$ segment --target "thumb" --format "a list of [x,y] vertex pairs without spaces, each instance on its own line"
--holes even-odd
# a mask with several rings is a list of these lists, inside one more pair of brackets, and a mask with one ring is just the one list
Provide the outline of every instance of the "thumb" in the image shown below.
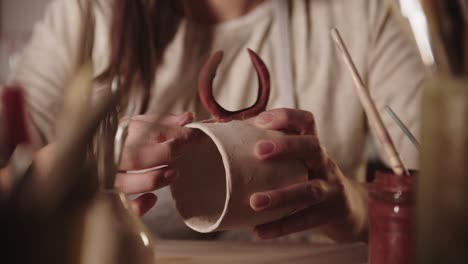
[[337,195],[340,193],[341,186],[337,184],[332,184],[320,179],[315,179],[304,182],[288,186],[280,189],[257,193],[252,195],[250,199],[250,206],[256,211],[272,210],[286,208],[295,208],[299,210],[324,202]]
[[153,208],[157,201],[157,196],[152,193],[146,193],[131,201],[131,206],[134,211],[138,216],[142,216],[146,214],[151,208]]

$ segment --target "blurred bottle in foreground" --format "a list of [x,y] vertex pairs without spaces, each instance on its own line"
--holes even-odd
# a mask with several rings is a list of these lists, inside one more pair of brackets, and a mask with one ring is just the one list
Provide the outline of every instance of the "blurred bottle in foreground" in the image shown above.
[[417,263],[468,263],[468,183],[468,30],[468,1],[446,0],[442,1],[430,0],[422,0],[430,30],[432,47],[438,68],[434,78],[426,84],[423,100],[422,119],[422,138],[421,171],[418,184],[417,197]]
[[418,249],[419,263],[468,263],[468,130],[468,81],[461,79],[452,79],[440,77],[431,81],[427,86],[424,97],[422,137],[422,163],[421,174],[419,182],[417,202],[418,206],[417,212],[418,216]]

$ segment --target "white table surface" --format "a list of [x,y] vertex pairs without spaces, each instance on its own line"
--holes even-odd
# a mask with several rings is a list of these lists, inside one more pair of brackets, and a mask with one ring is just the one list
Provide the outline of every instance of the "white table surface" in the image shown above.
[[354,244],[328,245],[317,244],[297,245],[276,244],[268,243],[249,243],[237,242],[215,241],[206,242],[202,241],[157,241],[156,248],[157,259],[156,264],[213,264],[217,263],[230,264],[238,263],[243,264],[278,264],[282,263],[301,264],[305,263],[310,264],[364,264],[367,260],[367,245],[362,243]]

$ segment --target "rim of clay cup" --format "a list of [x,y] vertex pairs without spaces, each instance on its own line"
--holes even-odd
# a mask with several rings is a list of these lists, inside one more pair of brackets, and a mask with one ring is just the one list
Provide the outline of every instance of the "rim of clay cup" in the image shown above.
[[203,123],[197,122],[199,123],[195,123],[187,124],[186,127],[200,130],[210,138],[215,144],[222,159],[223,164],[225,173],[225,183],[226,181],[225,188],[226,186],[225,195],[225,201],[223,210],[216,222],[207,228],[200,228],[191,224],[191,223],[184,221],[186,224],[188,226],[194,230],[201,233],[207,233],[215,231],[221,224],[225,217],[230,200],[231,196],[230,190],[232,185],[231,176],[231,170],[227,155],[226,157],[226,152],[224,146],[220,140],[208,129],[207,129],[206,125],[221,125],[223,124],[211,123]]

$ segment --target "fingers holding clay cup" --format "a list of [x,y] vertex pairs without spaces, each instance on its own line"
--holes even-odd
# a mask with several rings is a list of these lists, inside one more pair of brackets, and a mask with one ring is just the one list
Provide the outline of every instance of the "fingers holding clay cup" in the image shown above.
[[260,128],[246,121],[233,121],[226,123],[193,123],[186,126],[199,131],[205,135],[205,140],[191,143],[186,146],[184,155],[174,164],[180,171],[180,177],[171,186],[171,191],[178,210],[187,225],[196,231],[205,233],[210,232],[243,228],[251,228],[257,225],[273,221],[286,216],[295,208],[286,206],[272,210],[262,211],[253,210],[248,202],[252,194],[277,189],[297,183],[306,181],[308,177],[307,170],[303,163],[298,160],[290,159],[280,159],[274,162],[265,162],[258,159],[252,150],[257,142],[263,140],[273,140],[284,136],[283,132]]
[[261,128],[272,130],[278,130],[287,131],[295,134],[304,135],[316,135],[315,120],[313,114],[307,111],[295,109],[280,108],[282,109],[275,109],[263,112],[253,119],[253,124]]
[[292,206],[298,210],[317,204],[327,199],[330,193],[330,187],[325,181],[319,180],[314,180],[295,184],[274,190],[257,193],[251,196],[250,201],[251,208],[257,211],[273,210],[281,208],[287,208]]
[[115,183],[115,187],[121,191],[127,194],[137,194],[147,192],[151,192],[164,187],[168,186],[176,181],[179,174],[177,170],[169,168],[163,169],[150,171],[141,173],[118,173],[116,179]]

